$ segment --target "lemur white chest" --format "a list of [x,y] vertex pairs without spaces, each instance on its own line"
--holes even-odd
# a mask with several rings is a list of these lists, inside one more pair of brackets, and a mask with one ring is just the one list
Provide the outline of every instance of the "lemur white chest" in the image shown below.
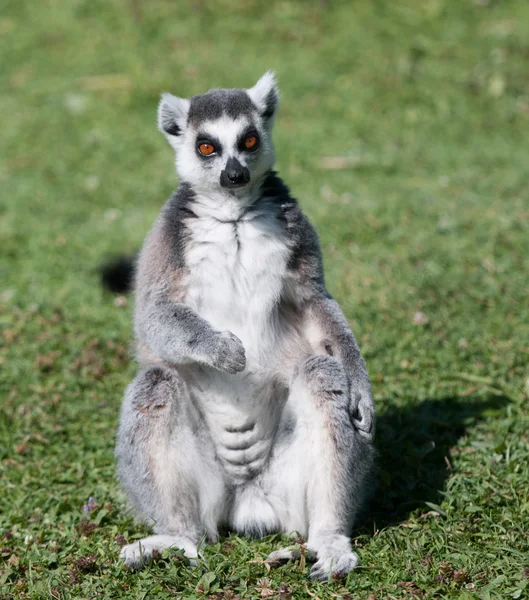
[[239,336],[249,351],[257,339],[263,340],[267,328],[270,328],[282,290],[286,273],[289,252],[283,224],[274,213],[250,213],[237,220],[227,221],[205,216],[192,220],[189,226],[190,237],[186,249],[186,260],[191,276],[186,301],[216,329],[223,330],[228,329]]
[[230,221],[202,215],[187,224],[189,235],[186,245],[186,262],[190,275],[186,301],[196,312],[218,330],[228,330],[237,335],[244,345],[246,356],[246,368],[244,373],[229,375],[210,369],[207,375],[202,371],[197,376],[201,392],[197,400],[201,405],[201,411],[212,432],[219,459],[234,482],[244,482],[258,472],[268,457],[275,428],[280,415],[281,401],[276,396],[273,379],[265,375],[277,355],[278,339],[281,329],[277,310],[284,284],[290,252],[283,224],[272,211],[258,213],[254,212]]

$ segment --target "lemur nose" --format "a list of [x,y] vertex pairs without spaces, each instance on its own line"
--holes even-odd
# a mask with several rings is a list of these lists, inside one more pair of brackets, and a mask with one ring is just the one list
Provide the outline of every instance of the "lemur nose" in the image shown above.
[[238,183],[243,181],[244,177],[242,170],[229,170],[231,171],[227,171],[227,177],[230,182],[234,183]]
[[225,169],[221,174],[220,182],[223,187],[230,187],[248,183],[250,179],[249,170],[245,167],[234,157],[230,157],[227,162]]

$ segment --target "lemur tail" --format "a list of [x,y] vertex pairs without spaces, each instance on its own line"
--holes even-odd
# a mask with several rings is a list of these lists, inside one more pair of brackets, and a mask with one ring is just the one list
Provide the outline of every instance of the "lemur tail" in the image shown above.
[[107,290],[113,293],[120,294],[125,294],[132,291],[133,287],[137,255],[132,256],[121,256],[110,259],[100,267],[101,284]]

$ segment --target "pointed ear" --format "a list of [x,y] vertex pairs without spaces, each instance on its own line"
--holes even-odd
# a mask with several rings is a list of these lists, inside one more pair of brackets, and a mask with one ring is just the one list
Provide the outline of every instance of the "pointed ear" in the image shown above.
[[262,116],[265,121],[271,119],[274,115],[277,109],[279,100],[279,93],[274,72],[272,71],[267,71],[252,88],[248,89],[247,92],[251,99],[257,107]]
[[180,98],[168,93],[163,93],[158,109],[158,128],[166,136],[170,143],[172,138],[179,136],[185,130],[190,103],[188,99]]

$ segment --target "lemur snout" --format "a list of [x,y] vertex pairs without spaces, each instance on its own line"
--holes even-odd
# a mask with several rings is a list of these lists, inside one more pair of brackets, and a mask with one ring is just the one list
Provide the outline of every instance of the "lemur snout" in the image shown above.
[[250,174],[248,168],[244,167],[235,157],[230,157],[227,162],[225,169],[221,172],[220,181],[221,186],[227,188],[231,188],[244,185],[250,181]]

